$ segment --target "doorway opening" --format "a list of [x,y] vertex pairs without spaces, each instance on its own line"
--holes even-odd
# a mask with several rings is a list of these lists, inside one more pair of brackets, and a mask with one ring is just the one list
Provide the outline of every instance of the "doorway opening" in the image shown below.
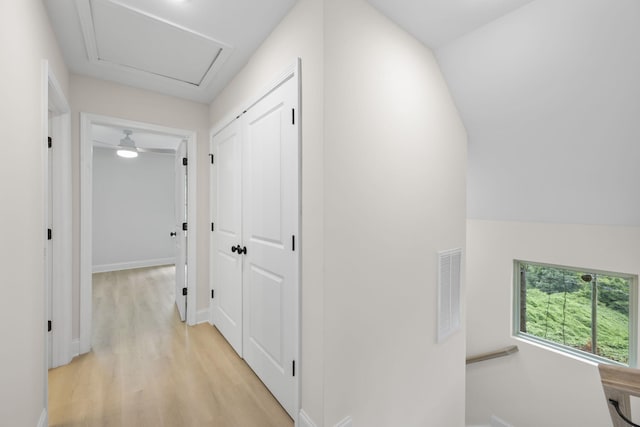
[[[93,273],[144,267],[172,263],[176,263],[176,278],[175,301],[182,318],[189,325],[196,324],[196,312],[188,307],[196,307],[195,265],[195,238],[188,239],[187,233],[195,236],[195,215],[196,211],[195,188],[195,161],[188,161],[195,158],[196,135],[194,131],[172,128],[110,117],[81,113],[81,227],[80,262],[80,354],[90,352],[93,326]],[[140,160],[168,163],[174,165],[175,171],[171,188],[181,191],[172,191],[176,208],[172,226],[149,239],[157,239],[156,244],[147,242],[146,247],[174,244],[176,248],[175,258],[165,256],[161,250],[144,261],[114,256],[113,248],[108,247],[97,250],[96,235],[97,214],[103,214],[105,209],[98,209],[95,189],[97,184],[104,186],[116,186],[123,191],[128,190],[131,203],[136,199],[143,199],[150,195],[136,194],[132,181],[117,182],[127,170],[136,172],[131,164],[119,163],[124,169],[112,176],[114,183],[104,176],[98,177],[93,174],[116,157],[116,151],[124,147],[132,151],[129,141],[133,143],[136,152],[140,153]],[[122,206],[120,222],[111,223],[111,229],[99,231],[116,236],[112,241],[122,249],[122,241],[130,237],[135,239],[137,233],[141,232],[143,222],[161,220],[160,215],[149,213],[138,218]],[[138,179],[155,179],[137,170]],[[128,251],[135,250],[131,245],[124,245]]]

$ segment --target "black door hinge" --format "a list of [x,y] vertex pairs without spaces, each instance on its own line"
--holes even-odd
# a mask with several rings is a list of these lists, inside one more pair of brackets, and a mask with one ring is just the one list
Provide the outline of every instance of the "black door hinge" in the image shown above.
[[188,164],[188,159],[185,157],[183,157],[182,162],[183,166],[187,166]]
[[187,222],[183,222],[182,225],[182,229],[183,231],[187,231],[188,229],[188,227]]
[[292,235],[292,251],[295,251],[295,235]]
[[50,332],[52,331],[52,322],[53,321],[49,320],[47,322],[47,331]]
[[215,226],[213,221],[211,224],[211,231],[214,232],[215,230]]
[[48,137],[48,148],[52,148],[52,138],[50,137]]
[[295,125],[295,109],[292,108],[292,125]]
[[211,293],[211,299],[214,299],[215,292],[212,288]]
[[47,229],[47,240],[52,240],[52,229]]
[[183,296],[187,296],[188,292],[187,288],[185,287],[183,288],[182,289],[182,294]]
[[209,154],[211,164],[214,164],[214,154]]
[[293,360],[292,363],[292,376],[296,377],[295,376],[295,360]]

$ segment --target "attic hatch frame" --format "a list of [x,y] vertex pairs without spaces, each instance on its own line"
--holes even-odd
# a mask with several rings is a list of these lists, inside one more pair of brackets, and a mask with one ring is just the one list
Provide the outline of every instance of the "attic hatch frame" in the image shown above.
[[197,247],[196,243],[197,229],[196,218],[197,208],[196,185],[197,169],[196,165],[197,145],[197,132],[193,130],[180,129],[107,116],[80,112],[80,163],[81,167],[80,184],[80,245],[79,249],[80,267],[80,331],[79,354],[83,354],[91,351],[92,319],[92,254],[93,232],[92,203],[93,187],[92,183],[93,161],[92,125],[103,125],[124,128],[130,128],[154,132],[181,136],[187,139],[187,158],[190,166],[187,170],[188,190],[188,206],[187,219],[190,235],[187,245],[187,272],[190,283],[187,299],[187,306],[194,308],[187,312],[186,321],[187,325],[192,326],[197,323],[196,308],[197,297],[196,274]]
[[[227,44],[208,36],[154,15],[126,5],[116,0],[75,0],[76,10],[77,10],[85,47],[89,62],[95,65],[109,69],[134,75],[140,78],[153,80],[160,84],[176,84],[184,87],[199,88],[206,88],[233,52],[234,48]],[[158,24],[163,24],[170,28],[201,39],[213,44],[217,49],[205,72],[197,82],[191,81],[126,64],[111,61],[100,57],[96,32],[92,5],[92,1],[101,1],[120,8],[124,11]]]

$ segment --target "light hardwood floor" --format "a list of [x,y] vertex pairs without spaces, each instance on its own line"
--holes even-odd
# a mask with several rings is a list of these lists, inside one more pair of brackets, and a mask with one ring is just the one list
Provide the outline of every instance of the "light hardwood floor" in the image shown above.
[[139,426],[289,427],[294,426],[291,419],[251,370],[237,355],[215,328],[208,324],[189,327],[180,321],[173,299],[174,266],[95,274],[93,278],[94,302],[93,350],[88,354],[77,357],[69,365],[49,370],[49,426]]

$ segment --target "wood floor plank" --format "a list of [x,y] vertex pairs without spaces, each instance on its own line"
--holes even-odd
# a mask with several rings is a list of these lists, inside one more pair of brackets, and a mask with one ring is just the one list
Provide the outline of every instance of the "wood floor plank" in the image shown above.
[[153,426],[180,427],[186,426],[245,427],[293,427],[293,421],[248,366],[237,355],[215,328],[206,323],[190,328],[180,321],[174,302],[174,267],[168,266],[95,274],[93,278],[93,335],[91,352],[75,358],[70,364],[49,371],[49,425],[55,427]]

